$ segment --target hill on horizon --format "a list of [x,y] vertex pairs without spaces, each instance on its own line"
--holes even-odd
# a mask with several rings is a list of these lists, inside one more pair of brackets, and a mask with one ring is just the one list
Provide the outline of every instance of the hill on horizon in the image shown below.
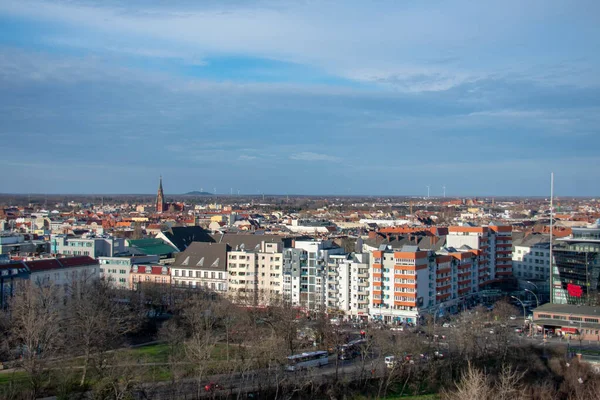
[[193,191],[189,192],[183,194],[185,195],[205,195],[212,196],[213,194],[209,192],[201,191]]

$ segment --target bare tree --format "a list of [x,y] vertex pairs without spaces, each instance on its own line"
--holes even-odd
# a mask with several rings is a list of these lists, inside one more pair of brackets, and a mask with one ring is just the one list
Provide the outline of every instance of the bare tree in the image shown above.
[[525,372],[520,372],[509,365],[503,365],[500,375],[494,387],[494,398],[500,400],[523,400],[527,397],[525,395],[525,390],[521,383]]
[[445,391],[442,395],[442,399],[447,400],[459,400],[474,399],[483,400],[492,399],[493,393],[488,381],[486,374],[469,363],[467,369],[464,371],[460,380],[456,385],[456,390],[451,392]]
[[60,289],[53,285],[41,285],[27,284],[12,300],[10,310],[10,325],[9,340],[13,347],[17,349],[19,356],[19,364],[27,373],[31,385],[32,397],[36,397],[41,389],[44,374],[47,370],[50,360],[61,352],[63,341],[63,333],[61,329],[61,310],[62,306]]
[[101,281],[88,282],[77,282],[72,284],[69,290],[70,294],[66,299],[67,304],[66,308],[65,323],[68,327],[68,338],[71,350],[76,355],[81,355],[83,362],[80,383],[82,387],[85,383],[91,361],[96,357],[100,357],[106,351],[116,347],[123,339],[125,334],[134,330],[140,324],[141,316],[134,301],[117,296],[109,284]]

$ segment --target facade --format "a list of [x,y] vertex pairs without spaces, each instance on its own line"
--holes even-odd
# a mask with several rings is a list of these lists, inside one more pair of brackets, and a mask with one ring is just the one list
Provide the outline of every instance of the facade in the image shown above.
[[437,252],[421,250],[418,246],[404,246],[400,249],[394,249],[389,245],[383,245],[377,250],[372,251],[370,262],[371,272],[369,293],[370,299],[369,313],[372,319],[379,320],[388,323],[418,323],[420,318],[427,314],[442,314],[446,311],[457,311],[478,292],[482,282],[487,282],[487,267],[480,268],[478,251],[445,248]]
[[308,255],[306,251],[302,249],[290,248],[286,248],[283,253],[283,297],[284,301],[294,305],[300,305],[300,285],[301,271],[306,271],[308,263]]
[[327,266],[330,261],[330,256],[346,254],[342,248],[338,247],[329,240],[311,240],[296,240],[293,245],[295,249],[300,250],[300,256],[307,259],[299,265],[299,270],[292,274],[291,278],[291,289],[292,293],[286,294],[286,298],[297,299],[297,302],[292,301],[293,306],[299,306],[308,310],[326,310],[327,306],[326,302],[327,298]]
[[[417,323],[420,309],[435,304],[435,301],[431,299],[435,289],[429,287],[429,259],[431,254],[426,251],[421,251],[417,246],[405,246],[397,252],[391,246],[383,245],[380,249],[372,252],[371,264],[370,307],[369,311],[372,319],[388,322],[402,322]],[[446,262],[439,267],[445,270]],[[421,288],[420,292],[416,288]]]
[[3,259],[0,263],[0,309],[5,309],[11,299],[20,289],[20,287],[29,281],[29,271],[23,263],[19,262],[4,262]]
[[55,258],[21,262],[30,271],[30,281],[34,284],[39,285],[52,284],[60,286],[73,284],[79,282],[87,282],[100,279],[100,269],[98,261],[88,256],[75,256],[77,257]]
[[223,294],[227,293],[228,287],[227,258],[230,247],[226,244],[209,243],[199,242],[192,242],[185,251],[177,254],[175,261],[171,266],[171,275],[173,285],[181,287],[196,288],[201,288]]
[[557,243],[553,250],[552,302],[559,304],[578,304],[597,305],[600,301],[599,295],[600,259],[600,227],[596,225],[591,227],[572,228],[572,233],[570,237],[557,239]]
[[171,282],[170,268],[166,266],[156,265],[150,265],[136,264],[131,267],[128,286],[131,290],[140,290],[143,284],[150,284],[170,286]]
[[327,267],[327,310],[331,313],[339,312],[349,318],[354,320],[361,319],[367,319],[369,312],[369,257],[368,253],[352,253],[345,255],[331,255]]
[[480,279],[480,286],[487,285],[495,281],[504,280],[513,278],[512,261],[512,226],[507,226],[493,225],[480,227],[470,226],[452,226],[448,227],[447,246],[457,249],[470,250],[477,250],[479,267],[485,275],[485,279]]
[[32,235],[28,234],[26,235],[14,233],[0,233],[0,254],[19,254],[28,253],[37,254],[50,252],[50,247],[48,243],[41,240],[35,240],[31,239]]
[[533,319],[534,329],[541,334],[552,334],[567,337],[574,340],[580,340],[593,341],[600,344],[600,310],[598,307],[564,304],[553,304],[547,303],[533,310]]
[[258,265],[257,261],[258,253],[250,251],[246,251],[243,246],[237,250],[233,250],[228,253],[228,296],[241,304],[255,305],[259,302],[258,293],[258,281],[257,277],[258,271]]
[[492,270],[496,279],[509,279],[513,277],[512,258],[512,226],[492,225],[489,226],[490,238],[490,251],[492,267]]
[[549,298],[550,260],[550,239],[549,235],[537,234],[531,234],[521,239],[513,241],[513,252],[512,256],[513,266],[513,273],[521,288],[537,291],[545,298]]
[[132,266],[139,264],[158,263],[159,259],[158,255],[146,256],[139,256],[123,255],[125,256],[105,257],[98,257],[98,261],[100,266],[100,278],[105,280],[110,283],[119,288],[126,289],[131,287],[130,282],[131,282],[130,273]]
[[125,242],[123,238],[116,238],[108,235],[98,236],[91,235],[86,237],[72,237],[62,234],[51,236],[51,253],[56,254],[60,254],[68,256],[88,256],[93,258],[104,257],[112,257],[116,254],[125,252]]

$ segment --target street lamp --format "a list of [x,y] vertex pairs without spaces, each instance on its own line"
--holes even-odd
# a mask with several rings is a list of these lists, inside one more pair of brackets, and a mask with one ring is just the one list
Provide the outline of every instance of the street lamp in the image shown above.
[[523,308],[524,320],[524,325],[523,325],[525,328],[526,311],[525,305],[524,304],[520,299],[515,296],[509,296],[512,298],[518,300],[521,304]]
[[539,287],[534,283],[530,281],[526,281],[526,283],[533,285],[536,289],[538,291],[539,291]]
[[532,291],[528,289],[524,289],[524,291],[528,292],[534,295],[534,296],[536,300],[537,307],[539,307],[539,300],[536,294]]

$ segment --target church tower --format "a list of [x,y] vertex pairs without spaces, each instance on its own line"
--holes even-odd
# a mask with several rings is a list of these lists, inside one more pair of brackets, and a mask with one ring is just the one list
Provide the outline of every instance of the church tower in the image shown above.
[[159,213],[166,211],[166,205],[164,200],[164,196],[162,184],[162,175],[160,178],[159,185],[156,202],[156,212]]

